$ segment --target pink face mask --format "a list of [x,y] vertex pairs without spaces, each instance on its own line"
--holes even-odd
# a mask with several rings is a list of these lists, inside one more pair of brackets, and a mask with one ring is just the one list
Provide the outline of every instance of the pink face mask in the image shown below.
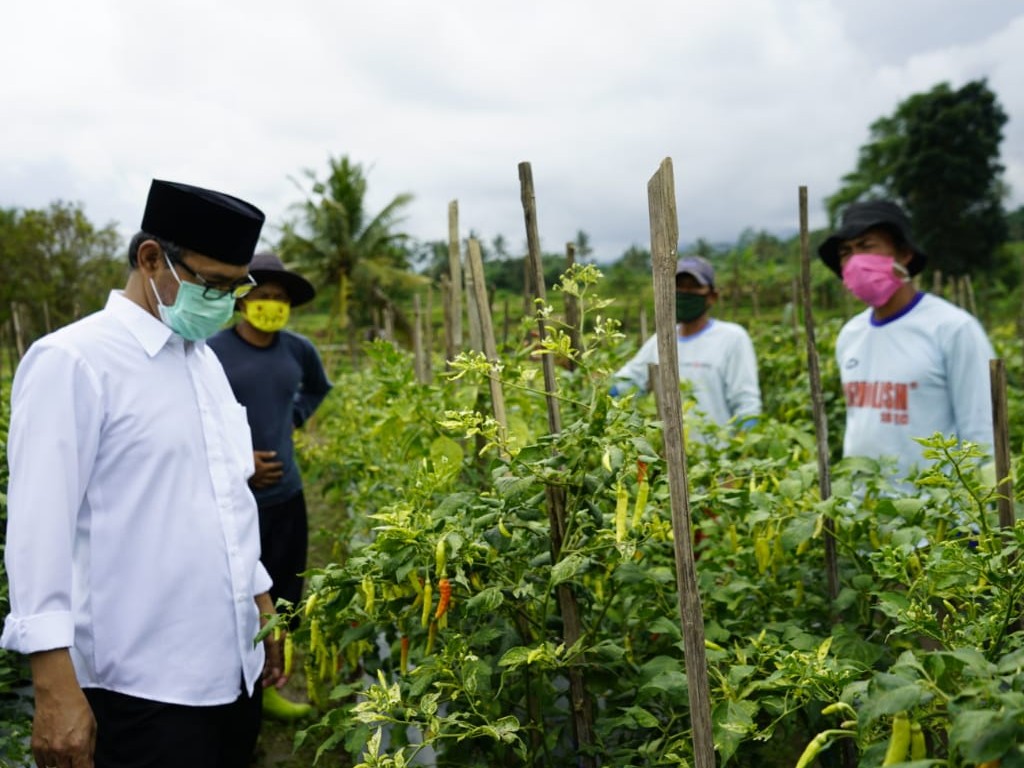
[[907,278],[896,273],[908,274],[902,265],[897,264],[892,256],[860,253],[851,255],[846,261],[842,268],[843,283],[856,297],[871,306],[877,308],[887,303],[899,288],[903,285]]

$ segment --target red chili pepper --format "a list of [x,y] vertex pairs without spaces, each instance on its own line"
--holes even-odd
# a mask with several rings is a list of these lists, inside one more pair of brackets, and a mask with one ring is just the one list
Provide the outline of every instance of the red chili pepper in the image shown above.
[[435,619],[440,619],[447,611],[450,603],[452,587],[450,582],[447,578],[443,578],[438,581],[439,600],[435,615]]
[[646,478],[647,468],[648,464],[638,459],[636,463],[637,469],[637,483],[643,483]]

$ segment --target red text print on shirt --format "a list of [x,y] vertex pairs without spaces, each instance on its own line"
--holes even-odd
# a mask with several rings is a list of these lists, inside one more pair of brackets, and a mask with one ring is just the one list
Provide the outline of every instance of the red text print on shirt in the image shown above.
[[908,401],[909,391],[915,387],[914,383],[883,381],[850,381],[843,386],[847,408],[867,408],[879,411],[881,422],[902,425],[909,424]]

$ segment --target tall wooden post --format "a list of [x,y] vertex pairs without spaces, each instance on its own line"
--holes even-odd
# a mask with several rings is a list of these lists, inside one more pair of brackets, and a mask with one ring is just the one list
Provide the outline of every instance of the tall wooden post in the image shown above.
[[678,229],[672,163],[667,157],[648,183],[648,192],[655,305],[661,399],[660,406],[663,423],[665,453],[669,483],[677,581],[678,605],[681,620],[693,737],[695,768],[713,768],[715,761],[703,617],[692,547],[692,527],[688,495],[688,482],[678,364],[677,329],[675,318],[675,272],[678,250]]
[[[600,764],[593,752],[595,743],[592,705],[584,683],[581,659],[569,666],[570,697],[575,736],[579,753],[577,765],[581,768],[595,768]],[[518,165],[528,249],[528,259],[537,297],[542,300],[546,298],[536,214],[536,207],[531,165],[527,161]],[[562,486],[550,485],[545,489],[551,532],[552,564],[560,562],[565,531],[565,495]],[[559,607],[563,625],[563,639],[567,647],[572,647],[579,639],[582,633],[577,600],[569,585],[563,583],[556,587]],[[561,433],[561,421],[553,360],[551,355],[542,355],[542,365],[546,397],[549,432],[553,435]],[[537,311],[538,342],[543,344],[547,334],[544,317]]]
[[[816,438],[820,498],[824,500],[831,498],[831,482],[828,440],[828,427],[823,395],[811,300],[811,286],[807,196],[807,186],[800,186],[798,194],[799,210],[802,297],[811,399]],[[824,536],[826,575],[830,598],[834,604],[839,592],[838,564],[835,546],[835,534],[834,523],[829,517],[824,520]]]
[[448,232],[449,270],[450,290],[449,301],[451,306],[450,315],[449,338],[445,340],[448,351],[448,359],[452,359],[463,350],[462,317],[462,299],[463,281],[459,240],[458,209],[458,201],[454,200],[449,203],[448,210]]
[[[577,296],[563,294],[564,304],[565,322],[570,340],[570,344],[577,356],[581,356],[583,352],[582,341],[582,334],[579,303]],[[566,247],[566,264],[567,270],[572,268],[575,264],[575,251],[576,247],[573,242],[567,242]],[[576,367],[576,359],[568,359],[568,368],[573,371]]]
[[472,274],[472,283],[474,287],[474,294],[468,298],[476,306],[480,324],[482,350],[492,366],[489,381],[493,414],[503,433],[507,436],[507,419],[503,392],[496,367],[499,362],[487,292],[484,277],[481,253],[478,240],[469,237],[467,255],[467,276]]

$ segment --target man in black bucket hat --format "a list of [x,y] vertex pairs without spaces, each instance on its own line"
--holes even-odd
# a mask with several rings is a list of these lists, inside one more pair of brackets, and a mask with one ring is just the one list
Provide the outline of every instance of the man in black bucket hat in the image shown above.
[[257,208],[230,195],[177,182],[153,180],[138,233],[127,248],[130,273],[123,291],[112,291],[104,308],[35,342],[17,368],[11,395],[7,547],[12,605],[0,643],[30,656],[35,696],[32,748],[36,766],[247,767],[258,734],[261,686],[283,683],[280,645],[272,638],[254,644],[264,616],[273,612],[269,576],[260,563],[257,506],[246,482],[252,473],[252,445],[246,420],[217,358],[204,341],[230,317],[236,300],[254,287],[247,270],[265,218]]
[[845,456],[896,457],[899,481],[905,480],[922,462],[922,447],[914,439],[938,432],[982,445],[987,451],[992,444],[988,364],[994,353],[983,329],[973,316],[939,297],[919,291],[911,281],[927,264],[927,256],[915,245],[907,215],[894,202],[874,200],[850,204],[843,212],[841,224],[819,247],[819,257],[868,308],[845,323],[837,339],[836,352],[846,405]]
[[[308,338],[286,329],[292,307],[306,304],[315,297],[315,288],[302,275],[287,269],[277,255],[267,252],[254,255],[249,272],[257,284],[253,290],[238,301],[240,319],[236,324],[212,337],[209,342],[221,361],[237,399],[245,407],[253,438],[255,472],[249,481],[259,507],[261,558],[273,581],[270,596],[297,605],[302,593],[308,542],[307,510],[300,473],[294,457],[292,432],[305,424],[332,388],[315,347]],[[263,713],[281,719],[295,719],[309,713],[309,706],[289,703],[272,687],[264,691]]]

